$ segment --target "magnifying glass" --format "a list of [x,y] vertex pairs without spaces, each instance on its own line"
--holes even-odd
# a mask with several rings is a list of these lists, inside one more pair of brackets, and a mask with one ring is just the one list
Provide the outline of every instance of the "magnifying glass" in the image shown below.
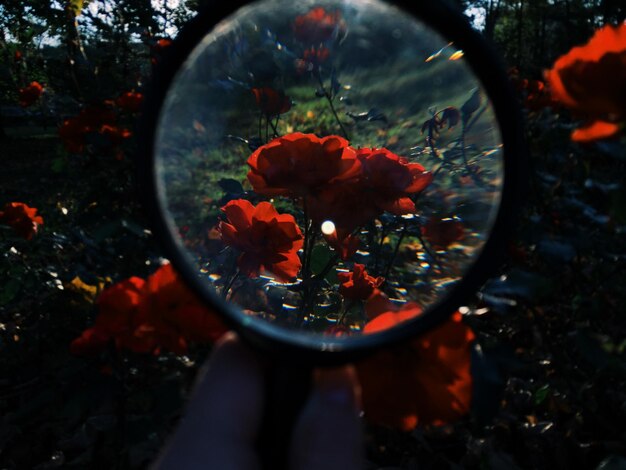
[[488,47],[460,14],[440,2],[385,2],[378,0],[342,0],[314,1],[261,0],[256,2],[219,2],[196,17],[180,34],[157,70],[144,114],[145,188],[156,229],[171,262],[200,297],[249,342],[264,351],[309,364],[334,364],[351,360],[374,349],[424,333],[448,318],[482,283],[496,262],[515,213],[523,166],[520,122],[504,72]]

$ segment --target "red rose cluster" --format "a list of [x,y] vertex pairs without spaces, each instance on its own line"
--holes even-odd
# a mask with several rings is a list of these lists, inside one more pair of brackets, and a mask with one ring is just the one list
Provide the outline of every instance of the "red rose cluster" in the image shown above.
[[[353,149],[345,139],[338,136],[318,137],[312,134],[292,133],[276,139],[254,151],[247,161],[250,168],[247,177],[255,192],[264,196],[285,196],[302,204],[306,216],[316,224],[331,220],[334,228],[333,233],[324,234],[329,245],[334,248],[343,260],[353,255],[358,247],[359,239],[351,233],[385,211],[398,215],[416,212],[415,202],[410,198],[426,188],[433,176],[417,163],[411,163],[386,149]],[[269,202],[261,202],[255,207],[248,201],[242,199],[229,202],[222,209],[227,218],[217,226],[224,243],[241,251],[238,264],[242,273],[254,278],[264,271],[269,271],[282,281],[294,280],[302,266],[297,252],[304,246],[303,235],[292,215],[278,213]],[[353,273],[343,279],[342,291],[347,298],[361,297],[363,282],[378,286],[383,279],[372,281],[361,265],[355,265]]]
[[186,286],[182,282],[170,264],[165,264],[146,280],[138,277],[132,277],[113,285],[102,292],[97,301],[99,312],[93,327],[87,329],[71,343],[70,351],[77,355],[89,355],[96,354],[106,349],[109,344],[113,344],[119,349],[126,349],[134,352],[158,354],[163,348],[178,354],[184,354],[187,350],[189,342],[202,341],[216,341],[227,329],[214,313],[206,309]]
[[331,12],[326,11],[323,7],[315,7],[305,14],[296,17],[294,21],[293,28],[294,36],[298,41],[309,44],[319,44],[328,41],[338,34],[339,31],[345,28],[345,24],[342,19],[339,11]]
[[332,221],[337,228],[342,230],[346,235],[387,210],[398,216],[415,212],[415,205],[411,197],[425,189],[432,180],[432,175],[419,163],[411,163],[386,149],[355,149],[349,146],[348,141],[338,136],[319,138],[312,134],[293,133],[277,139],[257,149],[247,161],[250,168],[248,179],[256,193],[267,196],[280,195],[300,199],[309,211],[309,216],[316,222]]

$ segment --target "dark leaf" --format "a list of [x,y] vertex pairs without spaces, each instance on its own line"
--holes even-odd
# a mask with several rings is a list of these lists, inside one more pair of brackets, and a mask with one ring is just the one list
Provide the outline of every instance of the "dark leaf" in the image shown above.
[[241,183],[233,179],[220,179],[218,184],[222,190],[229,194],[242,194],[244,191],[243,187]]
[[471,117],[473,113],[479,109],[481,102],[481,94],[479,89],[475,89],[472,94],[470,98],[462,105],[461,110],[464,125]]
[[448,107],[443,110],[441,121],[442,126],[446,121],[448,124],[449,129],[457,125],[459,121],[461,116],[459,110],[454,107]]
[[[334,257],[334,253],[328,246],[322,245],[318,245],[313,248],[311,255],[311,269],[313,274],[317,274],[321,272]],[[337,282],[336,270],[331,269],[328,273],[325,278],[330,282]]]
[[371,122],[372,121],[382,121],[386,123],[388,122],[386,115],[376,108],[371,108],[367,115],[367,120]]

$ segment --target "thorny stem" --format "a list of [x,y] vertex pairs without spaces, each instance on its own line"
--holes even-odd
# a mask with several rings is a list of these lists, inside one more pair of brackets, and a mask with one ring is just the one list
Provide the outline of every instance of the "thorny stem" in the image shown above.
[[315,74],[322,91],[328,102],[331,110],[334,116],[336,121],[341,129],[343,136],[348,140],[350,140],[349,136],[341,121],[340,120],[338,115],[334,107],[332,98],[330,94],[326,89],[318,69]]

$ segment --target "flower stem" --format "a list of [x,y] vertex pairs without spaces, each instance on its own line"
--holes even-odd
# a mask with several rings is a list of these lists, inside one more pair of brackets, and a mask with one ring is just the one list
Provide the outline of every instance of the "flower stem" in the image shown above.
[[345,128],[340,120],[338,115],[334,107],[332,98],[330,94],[326,89],[318,69],[315,74],[322,91],[328,102],[331,110],[335,118],[335,119],[339,126],[344,137],[348,140],[350,140],[349,136]]
[[276,121],[276,123],[272,122],[270,117],[268,116],[267,115],[267,120],[272,128],[272,129],[274,133],[274,137],[278,137],[279,135],[277,129],[278,120],[280,116],[281,115],[279,115]]

